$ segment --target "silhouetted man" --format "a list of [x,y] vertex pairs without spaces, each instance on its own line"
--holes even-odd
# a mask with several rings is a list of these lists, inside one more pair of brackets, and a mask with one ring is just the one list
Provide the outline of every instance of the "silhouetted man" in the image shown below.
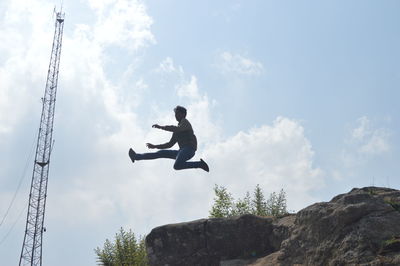
[[[174,110],[176,119],[178,122],[178,126],[161,126],[156,124],[151,127],[164,130],[173,133],[169,142],[163,144],[155,145],[149,143],[145,143],[149,149],[160,149],[159,151],[151,153],[142,153],[144,154],[135,153],[132,148],[129,151],[129,156],[133,162],[141,160],[149,160],[161,158],[175,159],[174,168],[176,170],[195,168],[200,168],[208,172],[209,172],[209,168],[206,162],[201,159],[198,161],[188,161],[194,156],[197,149],[197,140],[190,122],[186,118],[187,110],[181,106],[177,106]],[[177,142],[179,146],[179,150],[166,150],[176,144]]]

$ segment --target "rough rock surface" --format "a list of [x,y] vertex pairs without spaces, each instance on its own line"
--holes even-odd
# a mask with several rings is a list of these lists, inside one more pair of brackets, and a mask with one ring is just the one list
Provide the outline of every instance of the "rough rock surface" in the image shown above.
[[247,215],[233,218],[213,219],[204,219],[186,223],[167,225],[153,229],[146,239],[146,244],[150,265],[168,265],[172,266],[187,265],[205,265],[210,266],[219,265],[224,266],[259,265],[400,265],[400,191],[386,188],[369,187],[360,189],[354,189],[348,193],[336,196],[329,202],[316,203],[300,211],[296,214],[277,219]]
[[[256,259],[267,255],[275,251],[280,247],[282,239],[287,238],[289,230],[286,226],[275,224],[272,218],[268,218],[251,215],[245,215],[229,219],[221,218],[205,219],[184,223],[168,225],[155,228],[146,238],[146,244],[150,262],[151,265],[241,265],[252,262]],[[222,262],[227,260],[232,260],[232,262]]]

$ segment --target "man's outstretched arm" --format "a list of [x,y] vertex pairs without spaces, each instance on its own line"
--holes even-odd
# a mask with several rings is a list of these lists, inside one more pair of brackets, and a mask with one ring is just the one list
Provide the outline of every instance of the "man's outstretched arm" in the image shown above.
[[146,143],[146,146],[150,149],[166,149],[170,148],[175,145],[176,141],[173,137],[172,137],[170,141],[166,143],[162,144],[155,145],[150,143]]
[[186,122],[187,120],[177,126],[171,125],[163,126],[159,126],[161,125],[156,124],[151,127],[155,128],[160,129],[171,132],[180,132],[192,129],[189,123],[190,122]]

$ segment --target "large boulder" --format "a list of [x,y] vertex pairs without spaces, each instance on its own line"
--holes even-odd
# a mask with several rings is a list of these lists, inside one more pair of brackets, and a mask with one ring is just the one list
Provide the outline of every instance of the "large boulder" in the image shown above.
[[252,262],[256,259],[267,255],[278,250],[281,244],[282,240],[287,238],[289,230],[287,225],[281,224],[275,224],[272,218],[260,217],[252,215],[242,215],[244,216],[229,218],[219,218],[205,219],[184,223],[166,225],[153,229],[146,239],[146,244],[150,265],[175,265],[173,266],[202,265],[208,266],[217,265],[241,265]]
[[317,203],[302,210],[297,213],[294,227],[289,238],[282,242],[277,261],[284,265],[292,265],[296,264],[309,265],[400,265],[400,249],[384,252],[394,243],[398,243],[397,239],[400,235],[400,213],[398,208],[400,201],[400,191],[392,189],[371,187],[359,189],[354,189],[349,193],[336,196],[328,203]]
[[295,215],[291,215],[281,218],[260,217],[252,215],[246,215],[239,217],[215,219],[204,219],[191,222],[161,226],[153,229],[146,239],[146,244],[150,265],[168,265],[172,266],[187,265],[220,265],[224,266],[259,265],[400,265],[400,191],[386,188],[368,187],[360,189],[354,189],[348,193],[336,196],[329,202],[316,203],[300,211]]

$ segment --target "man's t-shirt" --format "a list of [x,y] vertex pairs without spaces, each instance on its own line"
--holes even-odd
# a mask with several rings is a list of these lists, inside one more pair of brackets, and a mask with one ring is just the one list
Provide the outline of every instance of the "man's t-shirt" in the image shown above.
[[178,125],[174,131],[175,131],[172,136],[171,141],[175,143],[178,142],[179,147],[181,148],[186,147],[190,147],[194,149],[195,150],[197,150],[197,139],[195,135],[192,127],[189,121],[185,118],[183,118],[178,124]]

